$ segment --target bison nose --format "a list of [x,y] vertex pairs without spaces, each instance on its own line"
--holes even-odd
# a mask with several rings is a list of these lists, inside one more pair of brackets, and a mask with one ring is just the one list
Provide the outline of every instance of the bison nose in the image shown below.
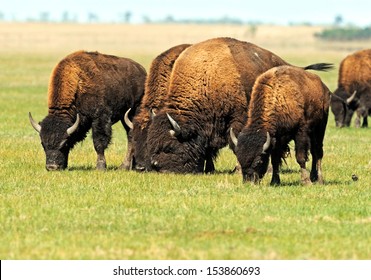
[[145,171],[145,167],[141,166],[137,166],[136,165],[135,170],[141,172]]
[[47,170],[50,171],[54,171],[60,169],[58,165],[56,164],[47,164],[46,167]]

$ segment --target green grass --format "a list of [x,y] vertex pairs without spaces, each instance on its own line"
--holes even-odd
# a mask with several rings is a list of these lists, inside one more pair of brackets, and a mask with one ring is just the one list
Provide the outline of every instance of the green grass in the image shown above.
[[[325,139],[325,154],[323,162],[325,185],[301,186],[299,168],[292,155],[283,168],[280,187],[269,187],[270,173],[265,176],[261,185],[253,186],[242,183],[241,175],[228,173],[236,163],[234,155],[227,149],[223,149],[216,164],[218,172],[213,175],[182,175],[127,172],[115,169],[122,162],[126,147],[125,132],[119,124],[115,125],[113,141],[107,153],[108,170],[104,173],[94,170],[96,157],[90,135],[82,144],[78,144],[70,155],[69,170],[61,172],[46,172],[45,167],[45,158],[38,136],[29,123],[27,113],[31,111],[35,119],[40,120],[47,114],[46,101],[47,84],[51,69],[60,57],[37,54],[0,54],[0,141],[0,259],[369,259],[371,254],[371,170],[370,129],[336,129],[331,114]],[[321,76],[332,90],[335,86],[337,70]],[[299,54],[289,62],[306,65],[307,61],[298,61]],[[351,174],[358,174],[359,180],[354,182],[351,178]],[[149,60],[145,57],[132,57],[139,61]]]

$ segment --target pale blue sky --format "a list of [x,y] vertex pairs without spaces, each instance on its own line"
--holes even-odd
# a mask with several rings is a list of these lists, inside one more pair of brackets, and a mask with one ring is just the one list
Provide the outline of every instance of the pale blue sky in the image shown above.
[[125,12],[130,11],[132,15],[131,22],[142,22],[145,16],[152,20],[159,20],[171,15],[174,19],[216,19],[226,16],[239,19],[245,22],[261,22],[283,24],[309,22],[317,24],[332,24],[337,15],[341,15],[345,23],[351,23],[362,26],[371,26],[371,0],[308,0],[304,1],[280,0],[207,0],[184,0],[180,1],[162,0],[103,0],[97,1],[89,0],[0,0],[0,12],[6,20],[38,19],[43,11],[48,13],[53,20],[61,20],[62,14],[66,11],[79,21],[84,22],[88,19],[88,13],[95,13],[101,21],[116,22]]

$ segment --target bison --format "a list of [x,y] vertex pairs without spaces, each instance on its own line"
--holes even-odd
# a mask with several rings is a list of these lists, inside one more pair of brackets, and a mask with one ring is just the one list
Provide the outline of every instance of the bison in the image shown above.
[[97,169],[103,170],[107,167],[104,152],[110,143],[112,132],[112,125],[120,120],[126,130],[128,139],[128,147],[127,154],[121,167],[128,169],[132,155],[130,128],[124,123],[124,114],[130,108],[134,108],[130,114],[134,115],[144,93],[144,86],[146,75],[145,69],[139,64],[131,59],[102,54],[97,52],[78,51],[69,55],[58,63],[52,72],[48,89],[48,115],[39,123],[35,122],[29,112],[29,118],[32,126],[40,135],[42,145],[46,155],[46,170],[59,170],[67,168],[69,152],[77,142],[84,140],[91,127],[94,146],[97,156]]
[[[289,151],[288,143],[294,139],[296,159],[301,169],[301,183],[306,184],[316,181],[323,183],[321,162],[323,155],[323,141],[327,123],[331,92],[316,74],[307,72],[302,68],[291,66],[280,66],[271,69],[259,76],[254,85],[249,105],[248,120],[237,139],[231,130],[231,136],[236,146],[236,155],[242,169],[243,181],[259,182],[266,173],[270,155],[273,171],[271,185],[280,184],[279,168],[283,160]],[[312,156],[312,167],[310,177],[306,169],[306,162],[308,158],[308,149]],[[305,69],[312,69],[321,70],[321,67],[309,66]]]
[[217,155],[220,148],[224,147],[228,142],[232,145],[228,131],[232,126],[237,132],[242,128],[246,120],[247,106],[254,81],[258,75],[275,66],[288,64],[284,60],[269,51],[247,42],[243,42],[232,38],[215,38],[192,45],[185,49],[175,61],[170,77],[167,95],[163,105],[157,112],[148,128],[147,141],[146,169],[162,172],[191,173],[213,172],[215,168],[213,162]]
[[166,97],[168,90],[170,77],[172,70],[175,61],[184,50],[190,46],[190,44],[182,44],[177,46],[176,46],[169,49],[159,55],[152,61],[148,75],[145,84],[145,90],[143,98],[137,114],[135,116],[132,123],[129,118],[125,118],[127,125],[132,128],[133,157],[132,168],[138,171],[145,171],[145,161],[147,154],[147,136],[148,128],[157,110],[159,110],[164,104],[164,100]]
[[335,117],[336,127],[350,126],[351,119],[354,112],[356,112],[357,116],[355,122],[356,127],[360,127],[361,119],[362,117],[363,119],[362,127],[368,127],[367,116],[371,114],[371,49],[367,49],[359,51],[347,56],[340,64],[338,82],[338,87],[334,92],[333,98],[331,100],[331,109]]

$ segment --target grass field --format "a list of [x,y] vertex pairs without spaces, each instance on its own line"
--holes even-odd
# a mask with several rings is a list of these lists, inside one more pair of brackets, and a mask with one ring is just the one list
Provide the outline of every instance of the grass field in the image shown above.
[[[282,187],[269,187],[270,173],[258,187],[242,183],[241,175],[228,173],[236,163],[235,155],[227,149],[223,149],[216,163],[217,173],[212,175],[182,175],[128,172],[117,169],[123,159],[126,147],[125,132],[119,124],[115,125],[112,144],[107,153],[108,170],[100,173],[94,169],[96,157],[90,136],[71,152],[68,171],[48,173],[45,169],[45,157],[38,135],[29,124],[27,112],[31,111],[35,119],[40,120],[47,114],[46,95],[49,75],[54,65],[67,54],[78,49],[94,50],[132,58],[148,68],[153,58],[162,51],[176,44],[191,43],[218,36],[229,36],[253,42],[274,52],[293,64],[305,65],[317,62],[332,62],[337,65],[348,53],[369,46],[371,42],[357,42],[337,44],[326,44],[315,40],[312,35],[321,27],[293,27],[259,26],[255,34],[247,26],[139,25],[98,25],[12,24],[0,23],[0,259],[371,259],[371,129],[336,128],[331,113],[325,138],[323,168],[325,185],[301,186],[299,168],[293,157],[288,159],[281,176]],[[331,90],[335,90],[338,70],[319,74]],[[352,181],[351,175],[356,174],[360,180]]]

